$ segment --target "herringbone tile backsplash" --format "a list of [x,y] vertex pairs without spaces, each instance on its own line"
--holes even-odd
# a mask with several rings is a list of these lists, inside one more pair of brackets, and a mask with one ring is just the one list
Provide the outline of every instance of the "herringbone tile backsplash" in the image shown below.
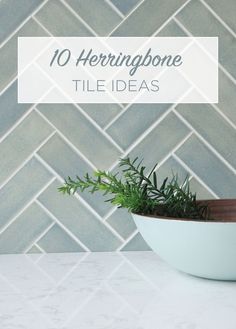
[[[118,210],[103,202],[103,197],[88,194],[72,197],[61,196],[57,191],[64,177],[91,172],[96,168],[110,169],[115,167],[120,156],[127,155],[144,157],[148,167],[159,161],[159,174],[161,178],[170,175],[172,170],[178,172],[180,177],[190,174],[192,188],[196,190],[199,198],[225,198],[236,197],[236,21],[236,0],[205,0],[125,0],[0,0],[0,7],[0,179],[0,253],[26,253],[133,250],[149,250],[136,228],[130,216],[125,210]],[[59,104],[17,104],[17,36],[51,36],[192,36],[219,36],[219,103],[214,105],[172,104]]]

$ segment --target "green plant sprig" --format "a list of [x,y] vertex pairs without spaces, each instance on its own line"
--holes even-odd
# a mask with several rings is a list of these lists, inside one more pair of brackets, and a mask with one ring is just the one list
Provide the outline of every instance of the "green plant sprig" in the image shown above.
[[167,176],[159,187],[156,173],[157,163],[152,169],[148,175],[145,175],[146,167],[142,165],[142,161],[138,161],[138,157],[132,160],[128,157],[124,159],[120,159],[119,165],[120,171],[115,174],[108,172],[99,170],[95,171],[93,178],[87,173],[82,179],[77,175],[75,180],[69,177],[65,181],[64,185],[59,187],[59,191],[65,194],[73,194],[78,191],[88,190],[91,194],[100,191],[105,195],[110,197],[105,201],[110,203],[119,207],[126,208],[130,211],[135,213],[156,215],[179,218],[202,219],[209,219],[209,211],[207,205],[199,204],[196,199],[196,194],[190,191],[189,182],[189,177],[187,176],[182,184],[179,183],[177,175],[174,175],[170,181]]

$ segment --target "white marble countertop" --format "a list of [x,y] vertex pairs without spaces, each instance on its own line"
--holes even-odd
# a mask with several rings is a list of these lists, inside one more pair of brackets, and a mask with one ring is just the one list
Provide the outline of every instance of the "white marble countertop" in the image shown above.
[[158,256],[151,252],[127,252],[125,253],[93,253],[30,255],[0,255],[0,329],[7,329],[236,329],[236,282],[220,282],[196,278],[177,272],[160,260]]

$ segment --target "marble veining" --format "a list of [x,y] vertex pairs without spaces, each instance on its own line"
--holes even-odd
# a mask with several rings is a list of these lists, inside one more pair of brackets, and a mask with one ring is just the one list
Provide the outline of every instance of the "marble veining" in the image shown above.
[[220,282],[196,278],[179,272],[171,268],[152,252],[134,252],[112,253],[106,252],[102,253],[81,253],[14,255],[0,255],[0,329],[129,329],[236,329],[236,282]]

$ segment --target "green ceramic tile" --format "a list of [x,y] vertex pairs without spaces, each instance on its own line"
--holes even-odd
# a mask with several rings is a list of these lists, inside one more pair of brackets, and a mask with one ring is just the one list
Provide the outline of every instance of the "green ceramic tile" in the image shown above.
[[[118,25],[121,20],[121,18],[117,13],[106,1],[102,0],[99,1],[95,0],[66,0],[67,2],[80,17],[82,17],[85,22],[100,36],[104,36],[111,32],[116,25]],[[91,8],[96,8],[96,10],[91,10]]]
[[[152,0],[144,0],[137,10],[130,15],[113,33],[114,36],[149,36],[153,34],[170,16],[174,14],[174,12],[186,1],[182,0],[177,0],[169,2],[170,1]],[[145,22],[145,24],[142,23]]]
[[236,33],[236,22],[235,18],[236,8],[236,1],[234,0],[229,0],[225,1],[219,0],[205,0],[206,2],[213,10],[219,17],[221,19]]
[[220,198],[230,198],[235,197],[236,183],[236,177],[234,173],[213,153],[195,136],[191,136],[184,144],[176,153],[196,175],[208,185],[214,193],[215,192]]
[[4,180],[16,170],[22,163],[26,158],[30,156],[35,149],[53,132],[51,128],[37,113],[33,112],[25,118],[7,137],[4,141],[1,142],[0,147],[1,160],[0,165],[0,184],[4,182]]
[[149,246],[146,243],[142,237],[140,233],[137,233],[134,237],[134,238],[129,241],[121,250],[122,251],[138,251],[140,250],[145,251],[149,251],[151,250]]
[[236,77],[236,59],[235,55],[236,51],[236,40],[230,32],[207,10],[203,4],[202,4],[198,0],[189,2],[186,6],[177,16],[178,20],[194,35],[200,37],[204,37],[219,36],[219,60],[222,65],[228,70],[233,77]]
[[82,22],[78,20],[76,16],[67,9],[60,1],[56,0],[49,0],[46,4],[36,15],[36,17],[40,22],[42,24],[55,36],[67,37],[70,36],[91,36],[92,34],[88,29]]
[[120,244],[120,240],[105,226],[77,199],[75,197],[62,195],[57,190],[58,186],[60,186],[60,182],[55,182],[39,197],[39,201],[55,215],[61,223],[67,227],[73,234],[79,238],[81,242],[85,244],[91,251],[113,251],[117,249]]
[[170,104],[133,104],[128,108],[124,114],[119,117],[107,130],[108,134],[124,149],[128,148],[132,143],[162,115],[170,106]]
[[45,186],[52,177],[50,173],[36,160],[32,159],[0,190],[0,211],[1,215],[0,222],[0,226],[1,228],[11,220],[26,204],[30,202],[35,195]]
[[[20,36],[24,37],[31,36],[31,37],[36,36],[45,36],[47,35],[43,28],[38,25],[32,18],[3,46],[0,50],[0,64],[1,68],[0,83],[0,92],[7,85],[16,77],[17,71],[17,38]],[[16,104],[18,102],[15,100]]]
[[[218,151],[223,158],[227,160],[230,164],[236,168],[236,148],[235,150],[236,133],[235,129],[211,106],[206,104],[201,104],[201,106],[194,104],[181,104],[177,106],[177,110],[193,127],[196,131]],[[223,138],[219,137],[219,130],[221,135]]]
[[[91,175],[93,175],[94,170],[65,142],[62,138],[57,135],[54,135],[39,151],[38,153],[43,159],[48,164],[63,178],[67,178],[69,176],[74,178],[78,175],[83,178],[87,172]],[[98,193],[92,195],[91,193],[84,191],[81,197],[85,200],[102,216],[103,216],[108,212],[111,207],[109,203],[104,202],[105,199],[102,194]]]
[[[24,211],[14,222],[14,223],[9,226],[0,236],[0,253],[20,253],[24,252],[27,247],[34,242],[43,231],[47,229],[47,228],[52,222],[48,215],[42,211],[40,207],[35,204],[33,204]],[[24,232],[24,234],[21,233]]]
[[0,43],[12,33],[43,1],[44,0],[19,0],[21,1],[13,0],[1,0],[0,3]]
[[129,237],[134,231],[136,228],[136,227],[131,215],[130,215],[126,209],[117,209],[107,220],[108,223],[125,239]]
[[50,253],[72,252],[78,252],[85,251],[82,247],[63,230],[59,225],[55,224],[37,243],[45,252]]
[[72,105],[65,104],[55,105],[51,105],[43,104],[37,107],[71,142],[95,165],[100,168],[107,168],[120,156],[120,152],[118,150],[96,127],[91,124],[88,120],[77,108]]
[[130,152],[130,156],[134,158],[138,156],[140,158],[144,158],[147,169],[151,169],[155,163],[161,161],[165,156],[169,154],[176,145],[182,141],[190,131],[176,116],[175,114],[171,113],[160,122],[135,148],[135,149]]

